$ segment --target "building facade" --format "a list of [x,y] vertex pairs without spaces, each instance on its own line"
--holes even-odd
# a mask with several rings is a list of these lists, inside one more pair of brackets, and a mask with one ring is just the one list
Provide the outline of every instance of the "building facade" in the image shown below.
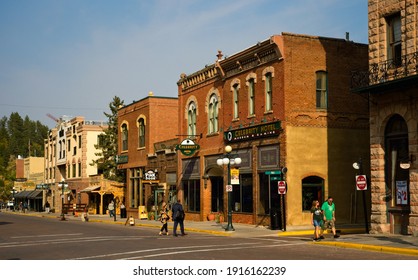
[[123,200],[123,190],[122,186],[116,186],[110,192],[108,187],[105,192],[97,187],[97,179],[92,179],[92,176],[97,176],[99,172],[96,165],[92,165],[93,161],[98,158],[97,153],[101,150],[97,146],[104,129],[107,127],[107,123],[99,121],[93,121],[85,120],[84,117],[79,116],[74,118],[66,117],[58,120],[56,127],[50,130],[48,137],[45,141],[45,182],[51,191],[51,208],[55,211],[72,211],[73,207],[77,205],[82,205],[92,213],[101,213],[105,212],[104,208],[111,199],[118,196]]
[[[369,156],[368,103],[364,98],[350,95],[350,84],[351,70],[367,66],[367,45],[354,43],[348,40],[282,33],[226,58],[219,50],[217,62],[190,75],[182,74],[178,83],[180,135],[198,145],[199,149],[188,155],[179,154],[178,172],[179,176],[178,193],[187,211],[187,218],[195,220],[204,220],[213,212],[226,214],[229,205],[233,211],[233,221],[268,226],[273,213],[279,213],[281,226],[310,224],[310,210],[313,200],[324,201],[328,195],[333,195],[337,206],[337,218],[341,222],[354,222],[362,217],[361,204],[355,190],[355,174],[351,164],[360,157],[367,160]],[[225,156],[224,148],[228,145],[233,148],[229,156],[242,158],[238,169],[232,168],[236,178],[231,187],[226,188],[229,178],[226,167],[217,165],[218,159]],[[279,194],[279,181],[286,181],[286,192]]]
[[177,142],[176,137],[178,133],[178,99],[174,98],[154,96],[151,92],[147,97],[118,109],[118,124],[119,130],[118,141],[118,156],[117,160],[118,168],[126,171],[126,188],[125,192],[126,198],[125,203],[128,217],[141,218],[155,217],[159,207],[163,200],[167,201],[175,194],[177,178],[176,168],[172,166],[172,162],[176,162],[176,156],[172,147]]
[[358,94],[370,99],[370,144],[372,177],[371,182],[372,197],[371,228],[371,233],[380,233],[409,234],[418,235],[418,181],[416,160],[418,151],[418,99],[418,73],[417,69],[418,53],[418,24],[417,17],[418,3],[414,0],[368,0],[369,30],[369,66],[367,71],[359,71],[353,74],[353,91]]

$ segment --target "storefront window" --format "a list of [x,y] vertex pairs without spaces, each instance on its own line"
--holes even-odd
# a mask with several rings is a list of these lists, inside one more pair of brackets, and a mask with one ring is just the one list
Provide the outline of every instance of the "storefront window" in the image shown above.
[[252,174],[241,174],[240,177],[240,185],[233,185],[233,200],[232,204],[234,212],[243,212],[252,213],[253,211],[253,203],[252,180]]
[[184,206],[186,211],[197,212],[201,211],[200,210],[200,180],[189,180],[187,181],[183,181],[184,199]]

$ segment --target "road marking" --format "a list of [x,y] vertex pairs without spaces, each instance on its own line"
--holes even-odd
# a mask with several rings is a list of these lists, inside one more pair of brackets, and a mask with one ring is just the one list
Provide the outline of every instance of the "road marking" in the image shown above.
[[47,237],[64,236],[68,236],[83,235],[83,233],[74,233],[72,234],[57,234],[43,235],[39,235],[23,236],[14,236],[10,237],[13,239],[26,238],[38,238]]

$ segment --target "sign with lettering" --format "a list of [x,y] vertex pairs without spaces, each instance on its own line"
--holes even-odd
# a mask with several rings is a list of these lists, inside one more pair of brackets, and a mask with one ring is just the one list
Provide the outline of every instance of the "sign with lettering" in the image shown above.
[[145,180],[152,181],[152,180],[156,180],[156,173],[154,171],[150,170],[148,171],[144,174]]
[[224,137],[227,142],[233,142],[249,140],[266,137],[278,136],[281,130],[281,124],[280,120],[275,122],[262,124],[228,131],[224,133]]
[[180,144],[176,145],[176,150],[179,150],[182,154],[186,156],[190,156],[194,154],[196,151],[200,149],[200,146],[190,139],[184,139]]

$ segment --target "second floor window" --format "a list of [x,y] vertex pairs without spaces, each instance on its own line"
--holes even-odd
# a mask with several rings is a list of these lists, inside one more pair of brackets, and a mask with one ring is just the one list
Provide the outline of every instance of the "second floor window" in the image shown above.
[[387,18],[388,44],[388,60],[392,60],[392,61],[395,66],[399,66],[401,63],[402,48],[401,39],[401,18],[399,14]]
[[234,119],[238,119],[239,117],[239,85],[237,84],[236,83],[233,87],[233,117]]
[[121,137],[122,141],[122,151],[127,151],[128,149],[128,129],[126,124],[123,124],[122,127],[122,133]]
[[192,102],[189,104],[188,111],[187,122],[188,128],[187,132],[189,136],[193,136],[196,135],[196,106],[194,102]]
[[209,125],[209,134],[214,133],[218,131],[218,100],[216,94],[212,94],[209,101]]
[[248,107],[249,112],[249,116],[251,116],[255,114],[255,82],[254,78],[252,78],[248,80],[248,102],[249,109]]
[[145,147],[145,120],[142,118],[141,117],[138,121],[138,147],[140,148]]
[[327,87],[327,72],[323,71],[319,71],[317,72],[316,73],[316,108],[319,109],[326,109],[328,104],[327,97],[328,92]]
[[265,111],[268,112],[272,110],[272,75],[271,73],[267,73],[265,76]]

